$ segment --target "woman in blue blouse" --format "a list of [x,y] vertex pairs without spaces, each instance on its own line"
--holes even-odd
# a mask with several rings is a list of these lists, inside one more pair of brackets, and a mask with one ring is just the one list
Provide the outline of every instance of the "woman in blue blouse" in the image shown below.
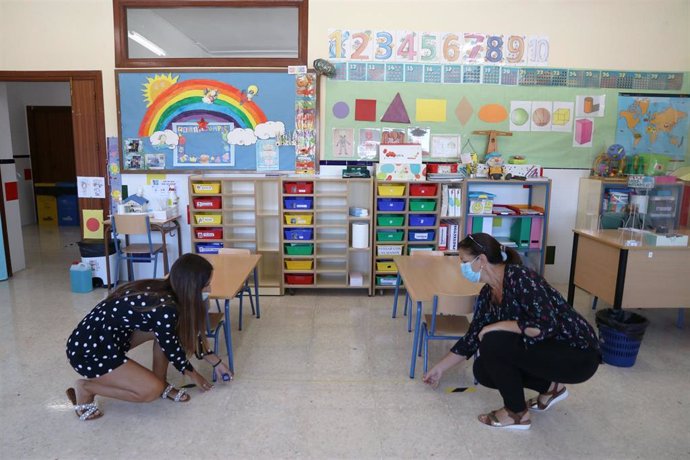
[[[479,350],[473,368],[475,377],[482,385],[499,390],[505,407],[479,416],[479,421],[492,427],[529,430],[531,424],[529,410],[545,411],[569,395],[564,383],[581,383],[592,377],[600,362],[598,339],[591,325],[568,304],[559,292],[548,284],[540,275],[521,265],[521,260],[516,251],[504,247],[489,234],[475,233],[467,236],[459,245],[462,273],[469,281],[486,283],[478,296],[474,318],[467,333],[452,347],[451,351],[424,376],[424,382],[436,388],[445,371],[469,358]],[[524,388],[535,390],[540,395],[525,402]]]
[[[212,385],[192,367],[186,356],[193,352],[207,360],[220,375],[233,375],[220,358],[209,352],[205,337],[206,301],[212,276],[213,267],[205,258],[194,254],[184,254],[172,265],[169,278],[136,281],[118,288],[84,317],[68,339],[66,351],[70,364],[83,378],[76,381],[74,386],[66,391],[80,420],[93,420],[103,415],[94,401],[96,395],[134,402],[149,402],[159,397],[185,403],[191,398],[183,390],[178,390],[165,382],[169,362],[181,373],[188,377],[203,391],[211,390]],[[151,340],[153,341],[153,360],[152,371],[126,356],[129,350]]]

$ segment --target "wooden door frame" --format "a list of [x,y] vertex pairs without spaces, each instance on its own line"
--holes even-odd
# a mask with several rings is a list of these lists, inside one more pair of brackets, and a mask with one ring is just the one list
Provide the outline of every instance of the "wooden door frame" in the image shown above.
[[[76,172],[77,176],[94,176],[107,177],[106,143],[102,75],[102,71],[0,71],[0,82],[70,82],[70,88]],[[94,92],[96,117],[95,124],[85,123],[85,119],[81,115],[84,98],[74,92],[74,82],[92,83]],[[80,215],[82,209],[99,209],[108,210],[108,199],[83,199],[79,200]],[[78,134],[86,132],[96,139],[96,146],[85,146],[80,143],[82,136]],[[109,185],[106,179],[106,197],[109,197]]]

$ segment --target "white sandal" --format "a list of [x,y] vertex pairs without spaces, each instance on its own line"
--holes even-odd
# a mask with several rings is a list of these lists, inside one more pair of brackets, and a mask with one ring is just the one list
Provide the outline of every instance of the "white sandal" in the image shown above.
[[[169,384],[161,395],[161,399],[169,399],[175,402],[185,402],[189,401],[190,397],[184,389],[176,389],[173,385]],[[173,397],[168,397],[172,390],[177,390],[177,394]]]
[[84,421],[94,420],[103,416],[103,412],[99,408],[95,402],[83,404],[77,404],[76,396],[76,392],[73,388],[69,388],[66,390],[66,394],[71,403],[73,404],[76,415],[79,417],[79,420]]

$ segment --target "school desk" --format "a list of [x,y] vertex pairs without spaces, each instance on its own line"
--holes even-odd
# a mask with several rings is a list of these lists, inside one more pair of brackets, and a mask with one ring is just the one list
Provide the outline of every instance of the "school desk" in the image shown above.
[[[690,306],[690,246],[651,246],[644,243],[638,246],[625,245],[626,241],[631,239],[632,233],[623,229],[590,231],[575,229],[574,234],[568,294],[568,303],[573,304],[575,287],[580,288],[601,299],[616,308],[681,308]],[[690,234],[690,229],[681,229],[675,233]]]
[[[169,266],[166,239],[166,235],[173,232],[177,232],[178,253],[178,257],[181,256],[182,240],[181,234],[180,215],[164,219],[150,219],[149,222],[152,231],[158,231],[161,235],[161,242],[162,246],[164,274],[167,275],[169,271]],[[111,229],[111,220],[108,219],[103,222],[104,234],[104,248],[106,264],[107,286],[109,288],[111,284],[111,279],[109,257],[108,251]]]
[[261,256],[256,254],[247,255],[225,254],[218,254],[214,255],[203,255],[214,267],[211,285],[210,299],[224,300],[224,330],[226,341],[226,348],[228,355],[228,366],[234,373],[234,364],[232,348],[232,340],[230,322],[230,303],[244,285],[246,279],[253,271],[254,275],[254,289],[255,293],[257,318],[260,317],[258,276],[256,269]]
[[459,256],[429,257],[395,256],[393,258],[397,266],[398,271],[412,302],[417,304],[415,325],[412,346],[410,366],[410,378],[414,378],[417,353],[417,345],[419,340],[423,302],[431,302],[436,294],[448,294],[474,296],[478,294],[484,283],[471,283],[462,276],[460,268],[461,261]]

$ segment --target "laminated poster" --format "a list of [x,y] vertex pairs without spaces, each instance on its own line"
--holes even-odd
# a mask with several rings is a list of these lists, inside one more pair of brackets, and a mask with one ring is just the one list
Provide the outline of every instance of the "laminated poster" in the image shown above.
[[576,96],[576,117],[603,117],[605,114],[605,95],[585,95],[583,96]]
[[552,119],[552,102],[548,101],[533,101],[531,107],[531,131],[540,132],[546,132],[551,131]]
[[272,171],[279,170],[279,155],[277,143],[275,139],[267,139],[263,140],[257,140],[256,147],[256,156],[257,160],[256,169],[258,171]]
[[577,118],[574,123],[573,143],[573,147],[591,147],[593,142],[594,127],[594,123],[593,119],[587,118]]
[[333,143],[332,148],[333,156],[337,158],[354,158],[354,128],[334,128],[333,131],[332,141]]
[[574,116],[574,103],[568,102],[555,101],[553,104],[551,130],[555,132],[570,132],[572,131]]
[[532,103],[529,101],[511,101],[509,130],[515,132],[526,131],[530,131],[530,124]]

